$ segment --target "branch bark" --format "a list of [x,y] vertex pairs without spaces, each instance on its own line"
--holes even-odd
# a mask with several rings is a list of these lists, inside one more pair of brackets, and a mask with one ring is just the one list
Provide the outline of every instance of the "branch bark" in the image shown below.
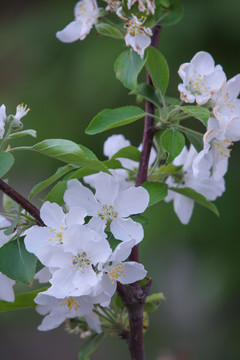
[[41,226],[45,226],[45,225],[40,216],[40,211],[32,204],[25,198],[10,186],[1,179],[0,180],[0,190],[1,190],[13,200],[20,205],[24,209],[36,220],[37,224]]
[[[124,287],[122,284],[118,284],[118,293],[126,307],[128,312],[130,330],[128,339],[127,341],[132,360],[145,360],[143,332],[143,314],[144,304],[150,290],[151,284],[150,280],[145,287],[141,288],[140,283],[138,282]],[[147,178],[149,159],[153,141],[154,131],[154,119],[150,115],[146,115],[144,123],[144,128],[142,144],[142,149],[139,167],[136,182],[136,186],[140,186]],[[161,26],[158,25],[153,28],[153,35],[151,41],[151,45],[156,48],[157,48],[158,43],[161,30]],[[138,245],[134,246],[128,260],[139,262]],[[148,114],[154,114],[154,106],[150,101],[146,101],[145,109]],[[150,76],[147,71],[147,83],[153,86],[153,84]]]

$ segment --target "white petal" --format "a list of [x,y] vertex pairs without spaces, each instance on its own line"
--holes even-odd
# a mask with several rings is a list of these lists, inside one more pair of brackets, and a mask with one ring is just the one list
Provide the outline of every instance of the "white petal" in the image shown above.
[[70,43],[80,39],[80,38],[82,35],[82,30],[83,24],[79,21],[73,21],[67,25],[63,30],[59,31],[56,33],[56,37],[61,41],[65,43]]
[[80,224],[80,225],[84,224],[84,219],[87,215],[87,211],[82,208],[78,207],[71,207],[68,214],[66,214],[66,222],[67,226],[73,225],[76,224]]
[[131,145],[130,141],[126,139],[125,138],[123,135],[119,134],[120,135],[113,135],[108,138],[104,143],[103,150],[104,155],[110,159],[113,155],[121,149],[123,148]]
[[113,205],[117,196],[119,189],[119,184],[117,178],[113,175],[114,176],[101,172],[97,174],[97,179],[95,182],[96,191],[95,195],[96,199],[100,201],[102,204]]
[[119,281],[123,284],[130,284],[142,279],[146,276],[147,272],[142,264],[135,262],[126,262],[122,264],[124,264],[125,268],[124,274],[119,278]]
[[132,187],[124,191],[119,193],[117,200],[117,210],[120,216],[125,217],[129,216],[130,215],[137,214],[141,213],[145,211],[148,205],[149,201],[149,195],[147,191],[147,190],[140,186],[138,187]]
[[129,256],[133,247],[135,246],[136,242],[133,240],[128,240],[130,241],[123,242],[121,243],[117,246],[109,260],[110,261],[122,261],[126,260]]
[[190,220],[192,213],[194,205],[194,201],[182,195],[178,194],[176,194],[174,201],[174,210],[177,215],[182,223],[187,225]]
[[50,227],[53,228],[60,228],[61,225],[65,225],[65,215],[62,209],[59,205],[55,203],[51,203],[48,201],[44,203],[40,210],[40,214],[41,218],[45,224],[45,225]]
[[15,281],[9,278],[5,275],[0,272],[0,299],[6,301],[10,302],[14,302],[15,297],[13,289],[13,285],[15,284]]
[[111,231],[116,239],[124,241],[135,240],[137,245],[143,238],[144,234],[143,229],[141,224],[134,222],[131,218],[125,219],[118,218],[113,220],[110,226]]

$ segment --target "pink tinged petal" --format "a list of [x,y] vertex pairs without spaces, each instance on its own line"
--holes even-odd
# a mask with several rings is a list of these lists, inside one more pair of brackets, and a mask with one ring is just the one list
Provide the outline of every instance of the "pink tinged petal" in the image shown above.
[[179,93],[180,91],[180,96],[181,100],[187,103],[194,103],[195,101],[195,96],[190,93],[190,92],[186,90],[185,85],[181,84],[179,84],[178,87]]
[[206,91],[206,92],[203,96],[202,94],[200,95],[196,94],[195,96],[196,102],[198,105],[202,105],[207,103],[211,96],[211,93]]
[[127,46],[131,46],[140,56],[142,59],[144,56],[144,51],[151,43],[151,38],[147,35],[144,33],[138,34],[134,36],[131,36],[128,32],[125,37],[125,41]]
[[188,224],[188,223],[190,220],[193,210],[194,205],[194,201],[182,195],[178,194],[176,194],[174,200],[174,210],[176,214],[182,223],[183,224]]
[[40,210],[40,214],[41,218],[45,224],[47,226],[53,228],[61,228],[59,227],[65,225],[65,214],[62,209],[59,205],[55,203],[51,203],[48,201],[44,203]]
[[82,30],[83,24],[79,21],[73,21],[67,25],[63,30],[59,31],[56,33],[56,37],[61,41],[65,43],[70,43],[80,39],[80,38],[82,35]]
[[122,283],[123,284],[130,284],[142,279],[146,277],[147,271],[145,270],[143,265],[136,262],[124,262],[126,263],[121,263],[123,264],[125,269],[122,275],[123,276],[120,276],[118,281]]
[[96,215],[99,207],[99,204],[96,200],[92,191],[87,188],[81,184],[78,180],[74,179],[68,182],[67,189],[65,192],[64,196],[64,200],[68,206],[69,208],[74,207],[80,207],[86,210],[87,214],[91,216]]
[[234,118],[230,120],[226,127],[225,132],[226,139],[227,138],[231,140],[235,142],[240,140],[240,117],[234,117]]
[[123,242],[121,243],[117,246],[109,260],[110,261],[123,261],[127,259],[130,254],[132,249],[135,245],[136,244],[134,240],[128,240],[130,241]]
[[101,172],[97,174],[97,181],[95,182],[96,190],[95,196],[97,200],[101,202],[101,204],[113,205],[118,194],[119,188],[119,184],[115,176],[110,175],[102,172]]
[[131,218],[125,219],[118,218],[113,220],[110,226],[111,231],[115,238],[119,240],[126,241],[132,240],[132,239],[136,241],[136,244],[140,242],[143,238],[144,234],[143,229],[141,224],[134,222]]
[[78,207],[71,207],[69,211],[70,212],[66,214],[66,225],[68,226],[76,224],[80,224],[80,225],[84,224],[84,220],[87,215],[87,213],[85,209]]
[[13,285],[15,284],[15,281],[9,278],[5,275],[0,272],[0,299],[6,301],[10,302],[14,302],[15,297],[13,289]]
[[137,214],[141,213],[145,211],[148,205],[149,201],[149,195],[147,191],[147,190],[140,186],[138,187],[132,187],[126,190],[119,193],[117,200],[117,207],[116,209],[120,216],[122,217],[126,217],[133,214]]

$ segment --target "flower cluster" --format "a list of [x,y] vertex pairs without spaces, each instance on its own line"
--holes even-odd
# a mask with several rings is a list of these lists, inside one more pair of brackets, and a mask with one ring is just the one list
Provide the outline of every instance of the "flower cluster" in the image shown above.
[[[144,14],[140,18],[132,13],[129,16],[129,12],[135,4],[136,0],[128,0],[127,5],[122,1],[114,0],[105,0],[108,4],[106,8],[105,7],[105,12],[115,13],[118,17],[124,21],[124,29],[126,30],[125,37],[125,42],[127,46],[131,46],[143,59],[145,49],[150,45],[152,33],[151,28],[143,26],[149,14],[154,16],[155,10],[155,4],[154,0],[148,0],[144,1],[138,0],[138,11]],[[101,22],[101,14],[104,10],[99,8],[95,0],[81,0],[75,5],[74,12],[74,20],[67,25],[63,30],[57,32],[56,35],[59,40],[66,43],[70,43],[79,40],[83,40],[89,33],[92,27],[99,22]]]
[[[206,197],[209,200],[214,200],[225,191],[224,176],[228,167],[228,161],[233,143],[240,140],[240,101],[238,98],[240,91],[240,74],[226,82],[226,76],[220,65],[215,66],[214,61],[211,55],[203,51],[197,53],[190,62],[180,66],[179,73],[183,83],[178,86],[180,93],[181,100],[187,103],[191,103],[195,102],[199,105],[207,107],[210,111],[211,116],[208,121],[207,130],[203,137],[204,143],[203,149],[198,153],[191,145],[189,152],[185,147],[179,156],[172,162],[176,165],[183,165],[184,175],[180,182],[170,178],[166,181],[173,187],[190,187]],[[185,224],[189,222],[194,204],[192,200],[170,190],[166,201],[174,200],[174,209],[181,221]]]
[[[65,203],[65,211],[56,203],[45,202],[40,211],[40,215],[46,226],[42,227],[36,225],[26,230],[25,245],[27,250],[36,255],[45,267],[37,274],[37,278],[43,282],[49,281],[51,285],[47,290],[38,294],[35,300],[38,305],[38,310],[41,314],[46,315],[39,329],[44,330],[53,329],[62,323],[65,319],[85,316],[86,320],[95,331],[100,331],[99,322],[93,310],[95,303],[105,307],[109,305],[112,297],[116,290],[116,281],[127,285],[143,278],[147,275],[143,265],[132,261],[125,261],[129,256],[133,247],[143,239],[143,230],[142,225],[132,220],[130,215],[142,213],[147,207],[149,200],[148,192],[143,187],[133,187],[123,190],[119,179],[115,174],[111,175],[100,172],[95,177],[94,185],[95,193],[75,179],[69,181],[64,197]],[[108,238],[113,236],[119,243],[115,249],[111,248]]]

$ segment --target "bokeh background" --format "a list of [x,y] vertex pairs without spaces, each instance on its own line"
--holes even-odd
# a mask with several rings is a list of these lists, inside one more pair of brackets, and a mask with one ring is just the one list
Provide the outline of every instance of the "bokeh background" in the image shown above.
[[[240,274],[239,182],[240,174],[239,157],[240,145],[235,144],[230,161],[229,171],[226,176],[226,193],[216,202],[221,214],[218,218],[207,210],[196,205],[189,226],[182,225],[174,214],[171,204],[160,203],[147,212],[149,222],[145,239],[140,248],[141,259],[153,279],[152,292],[162,291],[167,299],[150,318],[150,329],[145,335],[147,360],[236,360],[240,358]],[[135,100],[115,78],[113,64],[116,58],[125,48],[123,42],[99,36],[93,30],[85,41],[65,45],[55,38],[55,33],[70,22],[75,1],[51,0],[34,1],[25,0],[0,1],[0,104],[5,103],[8,113],[15,113],[16,104],[25,102],[32,110],[24,120],[25,128],[37,129],[39,142],[46,138],[66,138],[89,147],[103,160],[102,144],[113,131],[92,137],[84,134],[84,130],[94,115],[102,109],[134,104]],[[190,60],[197,51],[204,50],[212,54],[216,62],[221,64],[229,79],[240,71],[240,0],[182,0],[186,13],[180,24],[163,29],[158,46],[170,65],[170,81],[167,93],[171,96],[178,96],[177,86],[179,82],[177,71],[180,64]],[[65,333],[63,326],[56,330],[45,333],[39,332],[36,328],[42,318],[32,310],[22,311],[0,314],[0,359],[75,360],[80,344],[79,337]],[[34,153],[20,152],[16,154],[15,164],[9,175],[9,183],[26,196],[33,185],[51,175],[61,163]],[[92,359],[129,359],[127,346],[118,338],[108,338],[100,347]],[[123,133],[136,147],[141,141],[142,123],[138,121],[130,126],[117,129],[116,133]],[[17,144],[31,145],[36,141],[30,138],[20,139]]]

